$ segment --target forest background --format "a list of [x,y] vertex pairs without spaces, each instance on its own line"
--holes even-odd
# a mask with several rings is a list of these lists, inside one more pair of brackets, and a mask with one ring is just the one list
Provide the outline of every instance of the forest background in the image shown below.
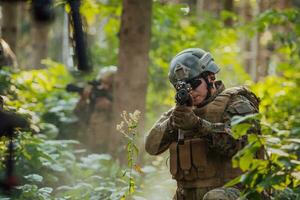
[[[160,115],[174,104],[174,91],[167,78],[169,62],[175,54],[186,48],[199,47],[211,52],[216,62],[221,68],[218,79],[223,80],[227,87],[246,84],[261,98],[260,115],[244,117],[233,121],[235,137],[241,137],[249,127],[241,122],[252,118],[261,119],[262,135],[258,136],[250,134],[248,146],[234,157],[233,164],[248,172],[234,180],[229,184],[243,183],[246,189],[242,194],[250,199],[260,199],[259,195],[264,191],[272,199],[299,199],[300,169],[299,157],[300,139],[300,102],[298,91],[300,83],[299,46],[300,22],[299,1],[269,0],[254,1],[250,0],[163,0],[159,1],[139,0],[82,0],[81,10],[87,40],[90,62],[94,69],[91,74],[83,74],[75,70],[73,59],[74,49],[70,44],[69,7],[64,0],[56,0],[55,5],[56,20],[50,24],[37,24],[30,18],[29,3],[10,4],[2,2],[2,36],[10,45],[17,56],[18,69],[2,68],[0,75],[0,91],[5,100],[6,109],[13,110],[27,117],[31,124],[31,131],[20,131],[14,139],[15,147],[16,172],[21,184],[12,194],[2,193],[0,198],[7,199],[171,199],[176,187],[168,172],[167,165],[168,159],[166,154],[155,157],[147,156],[143,149],[146,132]],[[74,82],[82,82],[92,79],[101,68],[112,65],[119,66],[114,91],[115,103],[114,110],[116,117],[124,110],[132,113],[136,108],[142,112],[138,121],[132,120],[133,129],[125,130],[129,134],[140,133],[134,137],[124,137],[116,130],[116,138],[126,143],[123,153],[129,155],[127,165],[121,163],[110,154],[92,153],[80,145],[68,127],[77,120],[72,112],[80,96],[63,91],[67,83]],[[263,145],[266,150],[266,160],[256,160],[253,155]],[[5,161],[7,138],[3,137],[0,144],[1,160]],[[4,162],[0,165],[2,178],[5,174]],[[115,124],[119,123],[122,119],[117,117]]]

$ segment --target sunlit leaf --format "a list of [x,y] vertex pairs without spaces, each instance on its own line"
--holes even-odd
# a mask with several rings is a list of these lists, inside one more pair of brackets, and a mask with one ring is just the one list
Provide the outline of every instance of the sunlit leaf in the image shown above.
[[232,132],[235,139],[237,139],[247,134],[247,132],[251,126],[250,124],[239,124],[237,125],[232,128]]
[[284,151],[279,149],[269,148],[266,150],[271,153],[276,154],[280,156],[289,157],[289,154]]
[[241,175],[237,177],[228,182],[223,186],[225,187],[230,187],[235,185],[241,182],[241,176],[243,175]]
[[48,194],[52,193],[53,189],[54,188],[46,187],[42,187],[44,188],[40,188],[38,191],[42,193],[48,193]]
[[244,116],[234,116],[231,120],[231,126],[237,125],[238,124],[242,122],[244,122],[251,119],[260,119],[261,117],[261,115],[256,113],[254,114],[252,114]]
[[31,175],[27,175],[23,177],[29,181],[39,183],[37,182],[42,182],[43,181],[43,177],[37,174],[29,174]]

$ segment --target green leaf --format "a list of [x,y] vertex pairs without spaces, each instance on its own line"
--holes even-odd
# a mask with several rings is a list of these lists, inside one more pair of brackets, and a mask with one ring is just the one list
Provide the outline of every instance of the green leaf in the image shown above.
[[39,183],[43,181],[43,177],[37,174],[30,174],[26,176],[23,177],[27,180],[33,182]]
[[281,186],[281,189],[283,186],[283,189],[287,187],[286,184],[284,187],[283,184],[284,179],[285,181],[285,176],[283,175],[272,175],[270,176],[269,176],[263,179],[258,185],[263,188],[268,189],[272,187],[277,186],[278,189],[279,184],[282,184]]
[[247,120],[253,119],[251,120],[255,119],[259,119],[261,118],[261,114],[255,113],[256,114],[252,114],[244,116],[234,116],[231,120],[231,126],[234,126],[241,123],[242,122],[249,121]]
[[239,167],[244,171],[248,170],[250,167],[253,160],[253,156],[254,157],[252,154],[246,154],[240,158],[239,161]]
[[296,138],[289,138],[285,140],[289,142],[299,143],[300,145],[300,139]]
[[53,171],[60,172],[65,172],[66,170],[66,168],[58,164],[53,164],[49,165],[49,168],[53,170]]
[[279,155],[280,156],[289,157],[289,154],[284,151],[280,149],[271,148],[267,148],[267,151],[273,154]]
[[259,142],[259,138],[260,136],[256,134],[248,134],[248,142],[251,143],[255,143],[255,145],[260,147],[261,145]]
[[300,180],[300,171],[296,172],[292,172],[291,174],[295,179]]
[[52,193],[53,189],[54,188],[48,187],[42,187],[44,188],[40,188],[38,191],[45,194],[45,193],[48,194]]
[[247,134],[247,132],[251,126],[252,125],[248,124],[243,123],[245,124],[241,124],[235,125],[232,129],[233,137],[236,139],[240,138],[245,135]]
[[242,175],[239,176],[228,182],[223,186],[225,187],[231,187],[241,182],[241,179]]
[[253,175],[255,175],[256,171],[249,171],[241,175],[240,181],[245,185],[249,185],[247,186],[251,185],[253,179]]

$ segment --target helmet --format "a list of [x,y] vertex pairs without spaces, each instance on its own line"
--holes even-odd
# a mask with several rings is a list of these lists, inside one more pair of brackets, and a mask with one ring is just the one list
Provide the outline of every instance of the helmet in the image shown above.
[[117,71],[117,67],[115,66],[108,66],[100,69],[98,74],[96,78],[97,81],[100,81],[105,82],[111,84],[112,84],[114,76],[115,75]]
[[174,85],[175,85],[177,81],[188,81],[192,79],[203,75],[204,72],[211,72],[215,74],[219,72],[220,68],[215,64],[214,60],[209,52],[207,52],[199,48],[190,48],[180,52],[171,60],[169,74],[168,74],[170,82]]

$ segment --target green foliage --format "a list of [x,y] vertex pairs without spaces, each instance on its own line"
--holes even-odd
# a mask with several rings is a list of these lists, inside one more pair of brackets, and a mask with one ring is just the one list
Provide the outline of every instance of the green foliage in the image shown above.
[[[262,32],[269,29],[277,30],[279,31],[273,32],[273,36],[274,40],[279,41],[280,41],[282,45],[289,48],[291,52],[297,56],[299,56],[300,54],[299,48],[300,40],[299,41],[300,28],[299,24],[300,16],[299,10],[295,8],[290,8],[292,9],[278,10],[269,10],[259,15],[254,23],[256,29],[260,32]],[[283,26],[285,30],[283,32]],[[287,28],[290,31],[286,31]]]
[[[259,119],[258,116],[249,116],[242,118],[233,120],[235,125],[246,120],[255,118],[261,120],[261,135],[250,134],[248,129],[249,125],[244,123],[238,125],[233,129],[236,137],[240,137],[248,133],[248,145],[234,156],[233,161],[234,166],[241,168],[246,173],[241,176],[228,183],[227,185],[233,185],[237,183],[241,183],[246,187],[242,194],[250,199],[257,198],[264,199],[260,196],[263,192],[274,199],[296,199],[300,198],[299,187],[300,189],[300,164],[299,160],[300,144],[299,138],[300,132],[300,119],[299,110],[300,100],[297,95],[300,84],[298,57],[296,55],[292,45],[287,46],[283,39],[276,44],[281,46],[277,53],[278,53],[289,60],[278,63],[278,70],[281,70],[281,76],[270,76],[252,86],[253,90],[261,99],[260,108],[262,116]],[[280,24],[289,23],[293,22],[289,15],[294,11],[285,11],[281,13],[277,11],[268,11],[257,18],[258,27],[262,26],[271,28]],[[264,149],[264,159],[258,159],[255,154],[263,147]],[[289,36],[282,36],[286,39]],[[297,40],[292,42],[296,44]],[[291,30],[296,33],[295,29]]]
[[[248,133],[248,145],[234,156],[233,161],[233,165],[242,169],[245,173],[228,183],[227,186],[241,183],[246,187],[242,194],[249,199],[300,199],[300,161],[299,163],[300,142],[299,138],[300,132],[300,119],[299,110],[300,100],[297,95],[300,86],[299,61],[299,27],[295,22],[299,20],[299,11],[295,9],[279,10],[268,10],[256,17],[256,20],[248,26],[255,31],[262,32],[270,34],[271,39],[269,39],[267,45],[273,48],[277,46],[273,53],[280,58],[280,62],[276,63],[276,69],[279,75],[269,76],[257,83],[252,85],[253,90],[261,99],[260,107],[261,115],[249,116],[237,119],[233,119],[234,131],[235,137],[239,138]],[[249,119],[256,120],[261,120],[261,135],[256,135],[250,131]],[[260,159],[255,155],[264,148],[264,159]],[[249,123],[244,123],[246,119]],[[264,193],[264,198],[261,194]]]
[[[245,187],[243,195],[251,200],[254,196],[259,196],[263,191],[269,195],[267,196],[273,196],[276,198],[284,193],[288,191],[293,195],[299,197],[299,193],[297,193],[297,189],[300,185],[300,179],[299,175],[300,169],[299,155],[300,145],[300,139],[291,137],[290,131],[281,131],[267,124],[262,123],[262,135],[258,135],[245,130],[244,124],[236,125],[234,129],[236,133],[239,133],[239,137],[246,134],[248,135],[248,143],[243,150],[239,151],[233,158],[233,167],[240,167],[245,173],[228,183],[227,186],[234,185],[241,182]],[[265,159],[257,158],[258,153],[262,153],[262,148],[264,148],[263,154]],[[248,118],[257,119],[257,116],[249,116]]]
[[[262,118],[258,116],[249,116],[233,120],[235,125],[246,120],[253,119],[257,120],[261,118],[261,130],[262,134],[258,135],[249,133],[249,124],[242,123],[233,128],[236,137],[240,137],[248,133],[248,144],[244,149],[237,153],[233,159],[233,165],[242,169],[246,173],[229,183],[228,185],[242,183],[246,188],[243,194],[251,199],[264,191],[276,199],[282,199],[281,197],[288,194],[292,197],[300,197],[299,189],[300,183],[300,178],[299,174],[300,170],[299,154],[300,150],[299,129],[300,116],[298,110],[300,101],[295,95],[299,87],[297,83],[297,73],[294,74],[292,82],[290,78],[280,77],[267,77],[264,82],[258,83],[252,88],[262,97],[261,104],[261,108]],[[256,153],[263,147],[264,149],[264,160],[256,158]]]
[[[26,71],[14,73],[1,70],[1,74],[0,79],[3,86],[2,94],[5,94],[5,102],[7,109],[14,110],[25,115],[30,120],[32,132],[18,132],[17,137],[13,140],[16,147],[15,157],[16,161],[15,166],[15,170],[21,184],[13,193],[9,195],[10,199],[71,199],[120,199],[127,189],[127,183],[123,181],[121,168],[118,163],[107,154],[89,154],[83,149],[78,141],[72,140],[55,140],[57,135],[61,136],[60,126],[65,130],[70,120],[76,100],[76,98],[73,94],[69,94],[64,90],[65,84],[69,82],[71,78],[63,65],[50,61],[45,61],[49,65],[49,69]],[[1,138],[0,143],[0,150],[1,160],[5,159],[7,142],[6,138]],[[5,169],[4,162],[0,164],[1,177],[3,178],[5,174]],[[0,197],[6,197],[1,192]]]
[[[18,111],[18,112],[28,116],[32,122],[32,126],[37,132],[39,128],[45,129],[49,129],[51,125],[44,124],[40,124],[41,127],[37,127],[37,123],[44,122],[53,124],[59,128],[67,125],[75,121],[75,118],[72,114],[74,107],[78,97],[65,91],[66,84],[72,81],[72,78],[67,71],[64,65],[45,59],[44,64],[48,66],[48,69],[33,70],[29,71],[24,71],[16,73],[10,73],[10,72],[1,70],[0,79],[3,80],[3,86],[8,85],[2,90],[2,94],[6,94],[7,98],[5,103],[8,107],[12,107]],[[61,135],[63,135],[64,131],[61,131]]]
[[[27,133],[20,133],[15,142],[17,146],[16,159],[16,170],[20,178],[23,177],[21,181],[23,185],[18,188],[11,197],[13,199],[49,199],[54,197],[59,198],[84,199],[120,199],[126,186],[121,177],[121,167],[107,154],[92,154],[88,155],[82,150],[74,148],[80,143],[70,140],[50,140],[45,136],[40,134],[33,136]],[[3,166],[1,166],[1,171],[4,171]]]

